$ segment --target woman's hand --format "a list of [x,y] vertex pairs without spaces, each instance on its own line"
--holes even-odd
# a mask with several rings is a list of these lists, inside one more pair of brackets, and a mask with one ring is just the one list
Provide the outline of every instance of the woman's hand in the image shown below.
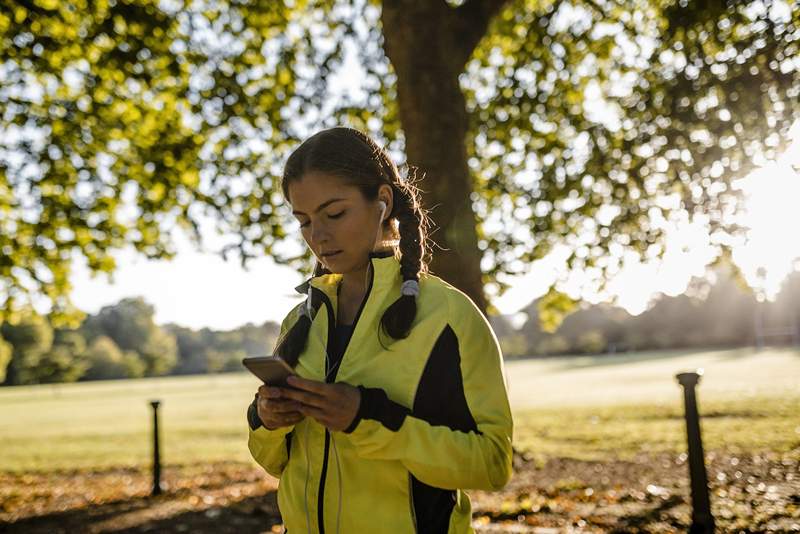
[[286,398],[282,392],[287,391],[285,388],[280,388],[263,385],[258,388],[257,412],[264,426],[269,430],[274,430],[281,427],[294,425],[303,419],[304,415],[298,411],[299,403]]
[[299,403],[298,411],[302,414],[313,418],[331,431],[342,431],[350,425],[356,416],[361,400],[361,394],[358,388],[345,383],[326,383],[293,376],[286,381],[295,389],[282,389],[281,393],[287,398]]

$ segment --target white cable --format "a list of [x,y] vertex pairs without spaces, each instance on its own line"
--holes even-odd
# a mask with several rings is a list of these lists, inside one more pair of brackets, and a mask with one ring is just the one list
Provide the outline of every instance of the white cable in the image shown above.
[[[382,200],[378,203],[381,209],[381,212],[378,224],[376,235],[373,241],[372,247],[370,252],[374,252],[376,248],[376,244],[382,243],[382,225],[387,206],[386,202]],[[372,262],[368,257],[368,264],[367,269],[365,275],[365,282],[364,287],[367,288],[369,282],[370,272],[372,268]]]

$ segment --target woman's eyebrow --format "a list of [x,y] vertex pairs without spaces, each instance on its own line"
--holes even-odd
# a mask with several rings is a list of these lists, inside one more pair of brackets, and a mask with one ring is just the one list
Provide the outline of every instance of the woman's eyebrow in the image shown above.
[[[338,201],[347,200],[344,198],[334,198],[326,201],[319,205],[314,212],[315,214],[321,210],[331,204]],[[300,211],[294,210],[292,213],[295,215],[305,215],[305,213]]]

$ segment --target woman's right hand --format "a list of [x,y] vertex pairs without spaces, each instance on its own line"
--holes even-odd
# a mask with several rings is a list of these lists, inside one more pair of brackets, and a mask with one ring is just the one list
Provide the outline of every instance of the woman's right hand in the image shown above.
[[258,388],[257,403],[257,413],[265,428],[272,430],[282,427],[294,425],[303,419],[304,415],[298,411],[300,403],[282,396],[281,388],[272,386],[263,385]]

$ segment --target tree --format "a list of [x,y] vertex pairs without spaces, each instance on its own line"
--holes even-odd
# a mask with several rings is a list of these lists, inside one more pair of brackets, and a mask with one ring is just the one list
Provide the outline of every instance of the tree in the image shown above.
[[86,342],[78,330],[64,330],[56,329],[54,333],[54,339],[52,347],[42,355],[36,369],[37,383],[57,383],[74,382],[83,376],[89,366],[85,358]]
[[34,384],[39,382],[38,368],[43,356],[53,347],[53,329],[45,318],[29,310],[15,326],[7,323],[0,324],[0,334],[13,348],[10,364],[7,369],[5,383],[9,385]]
[[[6,105],[0,126],[9,133],[0,167],[0,281],[7,291],[2,306],[7,315],[34,290],[46,294],[60,315],[69,315],[68,282],[71,257],[84,257],[94,272],[113,272],[112,251],[129,242],[149,258],[172,255],[170,231],[176,225],[188,228],[199,241],[197,226],[204,212],[214,214],[220,228],[239,236],[221,251],[235,250],[243,262],[261,253],[309,269],[308,257],[281,245],[295,233],[275,178],[288,151],[313,129],[343,122],[369,131],[419,171],[424,199],[438,228],[432,270],[466,292],[485,309],[485,283],[490,296],[505,287],[505,275],[521,272],[560,243],[569,247],[568,268],[583,270],[601,282],[628,247],[649,258],[662,254],[664,221],[703,220],[724,257],[729,251],[730,236],[741,231],[726,214],[737,201],[730,180],[748,171],[754,158],[775,156],[800,108],[797,57],[800,7],[779,0],[618,1],[574,0],[302,0],[291,2],[153,2],[149,0],[90,2],[86,8],[45,0],[29,0],[0,8],[0,100]],[[360,64],[359,89],[334,101],[328,97],[350,49]],[[123,218],[124,198],[137,216],[130,221]]]
[[9,342],[5,341],[0,335],[0,385],[6,380],[7,369],[12,357],[13,348]]
[[102,307],[98,314],[87,318],[81,327],[90,342],[100,336],[107,336],[116,344],[123,353],[132,352],[138,355],[144,365],[144,376],[158,376],[167,374],[177,363],[177,347],[175,336],[158,326],[154,321],[154,309],[141,298],[127,298],[114,305]]
[[124,378],[134,378],[143,376],[145,369],[145,365],[134,351],[127,351],[123,353],[113,340],[106,336],[99,336],[92,341],[86,352],[86,356],[89,366],[83,378],[87,380],[98,380]]
[[241,361],[243,357],[269,354],[274,346],[279,332],[279,325],[270,321],[258,326],[249,323],[231,331],[216,331],[206,328],[196,331],[173,324],[168,325],[164,328],[176,338],[178,349],[178,362],[171,374],[190,374],[212,372],[241,370],[242,366]]

